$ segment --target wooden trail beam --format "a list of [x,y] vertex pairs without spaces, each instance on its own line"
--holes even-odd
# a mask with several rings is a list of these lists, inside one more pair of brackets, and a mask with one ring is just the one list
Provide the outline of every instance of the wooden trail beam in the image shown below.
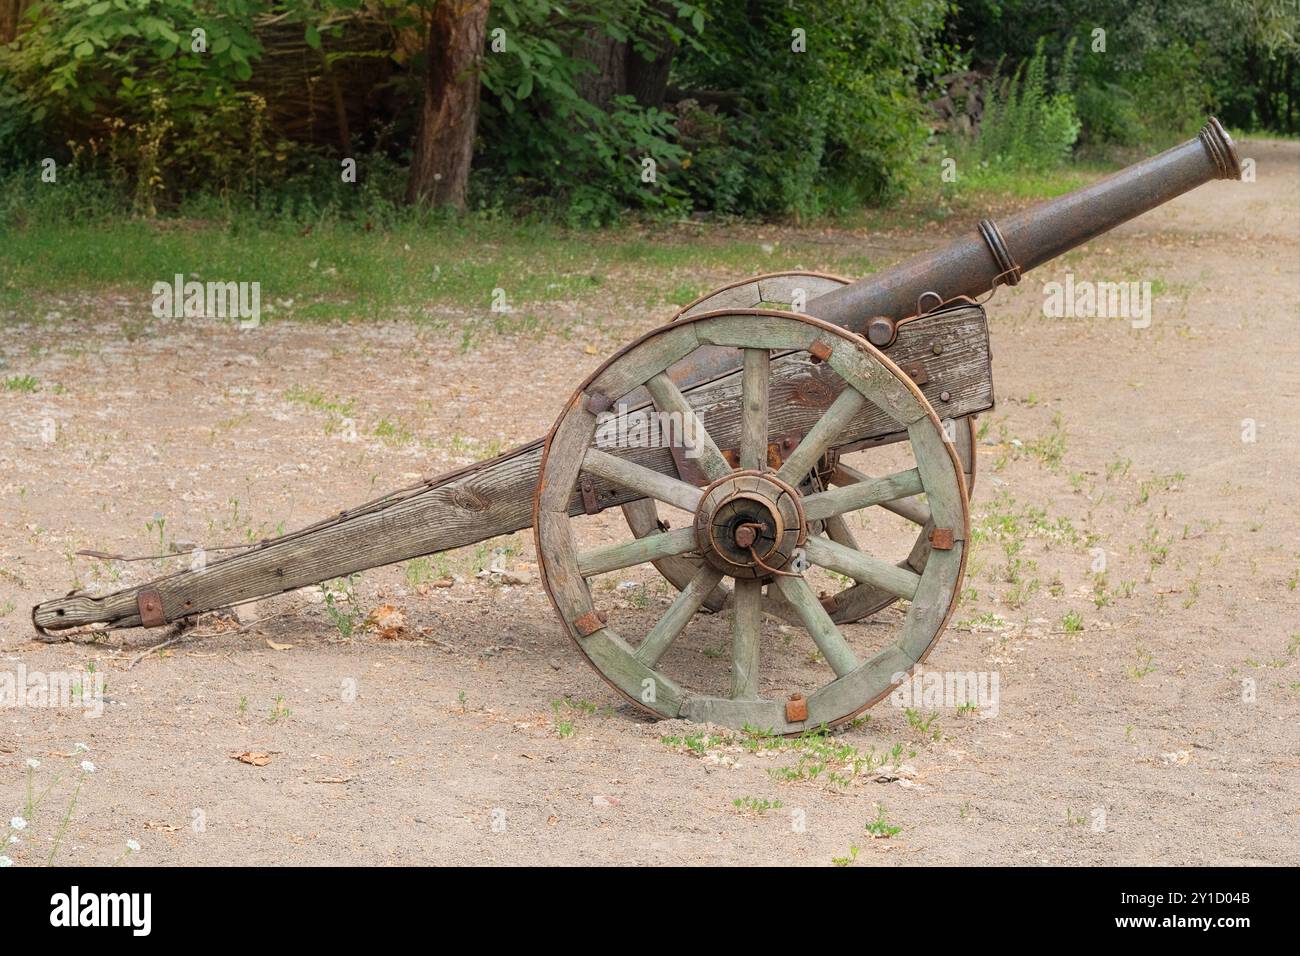
[[[542,447],[540,439],[501,456],[431,482],[428,488],[333,523],[276,539],[198,570],[186,570],[102,597],[74,594],[42,603],[32,610],[37,629],[55,631],[94,623],[141,626],[138,597],[142,589],[157,591],[167,622],[315,584],[333,578],[474,543],[529,527]],[[915,378],[941,418],[958,418],[987,410],[994,405],[986,318],[979,308],[961,307],[924,316],[900,327],[888,357]],[[792,448],[816,424],[844,386],[829,364],[815,362],[806,352],[773,355],[767,411],[769,435],[794,437]],[[742,374],[738,352],[735,371],[682,392],[718,449],[738,451],[742,441]],[[869,403],[852,416],[833,445],[854,448],[900,440],[907,435],[898,422]],[[606,444],[598,427],[597,444],[603,452],[668,476],[678,475],[668,447],[614,447]],[[570,514],[625,504],[642,496],[592,474],[592,496],[574,495]],[[633,428],[655,410],[647,397],[643,408],[632,407],[624,421]]]

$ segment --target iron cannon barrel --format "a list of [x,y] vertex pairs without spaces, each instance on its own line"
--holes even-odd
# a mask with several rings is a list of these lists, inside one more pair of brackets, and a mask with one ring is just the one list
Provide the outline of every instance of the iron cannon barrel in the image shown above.
[[984,219],[975,233],[937,250],[919,254],[891,268],[810,300],[805,311],[813,316],[861,332],[866,331],[874,344],[883,346],[892,341],[892,331],[874,332],[867,324],[878,315],[897,322],[958,296],[977,296],[1001,284],[1015,285],[1023,272],[1051,260],[1101,234],[1196,187],[1214,179],[1240,179],[1242,169],[1234,142],[1213,116],[1195,138],[1059,198],[1015,214],[998,224]]

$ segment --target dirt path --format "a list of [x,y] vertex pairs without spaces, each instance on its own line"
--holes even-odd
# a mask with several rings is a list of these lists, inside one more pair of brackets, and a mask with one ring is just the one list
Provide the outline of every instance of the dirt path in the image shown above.
[[[25,810],[30,757],[36,793],[66,770],[8,854],[20,865],[47,858],[83,758],[93,761],[57,858],[67,862],[111,863],[136,838],[139,863],[828,863],[857,849],[856,863],[1295,863],[1300,853],[1300,512],[1296,496],[1300,441],[1300,144],[1247,142],[1257,182],[1212,184],[1109,235],[998,295],[990,307],[999,407],[985,419],[972,521],[978,533],[963,603],[928,667],[998,675],[997,716],[883,703],[834,744],[856,748],[857,774],[843,766],[844,752],[749,749],[684,723],[652,724],[623,707],[563,636],[536,578],[531,535],[518,535],[410,568],[369,572],[356,587],[357,608],[391,604],[406,611],[405,637],[342,636],[316,593],[262,603],[242,630],[191,641],[127,667],[157,637],[132,630],[99,645],[31,643],[26,612],[31,603],[77,585],[103,591],[153,575],[152,565],[99,565],[69,556],[80,547],[142,554],[171,541],[221,542],[263,536],[543,433],[574,384],[615,347],[665,318],[616,299],[607,311],[573,306],[570,340],[494,339],[463,355],[454,337],[397,324],[323,328],[272,324],[242,335],[226,324],[158,323],[138,300],[52,303],[62,323],[6,322],[0,377],[34,375],[38,389],[0,391],[0,672],[86,670],[108,678],[103,717],[50,708],[0,709],[0,819]],[[1123,319],[1044,319],[1042,285],[1071,271],[1079,281],[1150,280],[1156,300],[1148,330]],[[629,574],[619,592],[632,615],[667,600],[650,575]],[[702,666],[715,664],[726,623],[711,621],[678,653]],[[792,643],[787,673],[818,677],[805,648]],[[515,585],[475,571],[494,562],[531,581]],[[881,816],[899,832],[876,840],[863,827]],[[241,751],[266,752],[264,767],[230,758]],[[903,252],[917,236],[872,237]],[[884,525],[867,529],[891,547],[902,539]],[[870,641],[880,625],[860,624],[853,639]],[[735,806],[748,798],[781,804],[765,810]]]

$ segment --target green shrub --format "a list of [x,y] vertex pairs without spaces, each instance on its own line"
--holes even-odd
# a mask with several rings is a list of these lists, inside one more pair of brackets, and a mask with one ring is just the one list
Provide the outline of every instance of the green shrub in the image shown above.
[[1055,81],[1050,92],[1047,74],[1047,58],[1040,38],[1033,55],[1008,78],[995,80],[994,94],[988,99],[975,143],[981,161],[1023,169],[1046,169],[1059,164],[1068,158],[1080,132],[1080,123],[1069,87],[1073,70],[1073,44],[1067,47]]

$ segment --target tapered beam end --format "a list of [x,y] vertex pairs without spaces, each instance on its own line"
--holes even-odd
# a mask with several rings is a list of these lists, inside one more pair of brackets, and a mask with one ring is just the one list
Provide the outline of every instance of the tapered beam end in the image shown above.
[[1199,133],[1198,137],[1218,171],[1217,178],[1239,180],[1242,174],[1241,163],[1235,143],[1216,117],[1211,116],[1206,124]]

